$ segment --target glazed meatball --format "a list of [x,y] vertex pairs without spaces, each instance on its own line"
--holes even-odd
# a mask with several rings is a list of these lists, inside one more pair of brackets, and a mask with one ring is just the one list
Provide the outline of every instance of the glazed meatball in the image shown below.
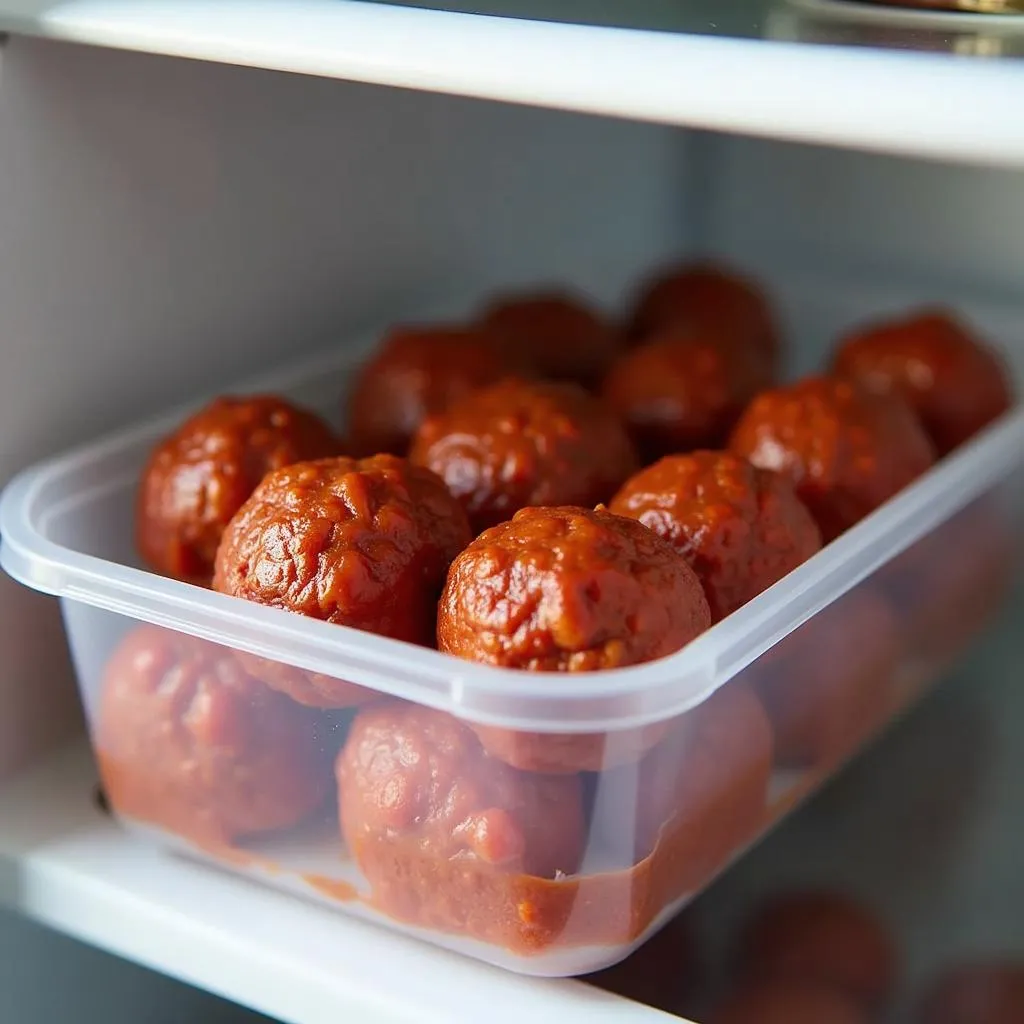
[[250,835],[293,826],[321,807],[329,792],[331,750],[325,752],[315,716],[248,675],[229,649],[147,624],[126,635],[106,665],[94,727],[102,782],[111,805],[124,816],[159,826],[215,850]]
[[462,933],[520,951],[542,948],[558,937],[565,917],[542,912],[544,887],[538,881],[576,873],[586,841],[581,779],[577,776],[551,776],[521,772],[487,756],[471,729],[448,714],[410,704],[390,702],[361,710],[337,762],[341,822],[346,844],[371,886],[373,903],[388,916],[429,928]]
[[832,367],[837,374],[856,379],[872,390],[884,394],[897,391],[916,412],[941,456],[951,452],[1009,409],[1013,402],[1012,387],[1008,372],[997,354],[976,337],[964,323],[945,311],[929,310],[881,323],[854,334],[840,343]]
[[694,569],[704,587],[714,622],[723,619],[796,568],[821,548],[820,532],[809,512],[797,498],[789,480],[773,472],[753,467],[747,460],[728,452],[701,451],[686,455],[668,456],[630,478],[608,506],[611,512],[636,519],[671,543]]
[[763,357],[705,334],[696,334],[686,328],[673,328],[623,356],[611,369],[603,385],[603,398],[623,421],[644,461],[649,463],[664,455],[723,446],[735,422],[756,393],[773,383],[772,373]]
[[602,404],[575,385],[510,379],[471,394],[423,423],[417,435],[409,458],[437,473],[463,505],[476,532],[507,520],[520,509],[530,506],[578,505],[590,506],[606,500],[636,468],[635,454],[619,422]]
[[[710,612],[697,576],[669,544],[635,521],[598,510],[566,507],[521,510],[514,519],[482,533],[452,564],[438,609],[438,649],[465,659],[506,668],[556,672],[578,672],[619,667],[653,660],[678,650],[710,626]],[[633,759],[664,733],[664,726],[612,734],[544,735],[475,725],[487,751],[522,769],[550,771],[598,770],[620,760]]]
[[318,417],[276,397],[260,396],[247,398],[221,397],[191,417],[153,450],[143,472],[137,500],[136,527],[137,546],[145,562],[156,572],[202,586],[210,586],[216,551],[228,522],[267,473],[300,460],[320,458],[340,454],[341,444]]
[[[383,455],[361,460],[338,458],[296,464],[268,475],[230,523],[217,555],[214,588],[220,592],[336,624],[349,626],[401,640],[433,646],[436,602],[451,560],[471,539],[464,512],[435,474],[395,457]],[[339,708],[358,701],[367,694],[347,683],[264,660],[253,668],[266,682],[306,704]]]
[[481,321],[484,328],[498,337],[542,378],[575,382],[587,388],[599,383],[621,345],[621,337],[600,315],[575,298],[566,294],[542,293],[498,298],[485,312]]
[[646,859],[656,848],[663,854],[670,877],[669,896],[673,900],[701,889],[766,823],[766,811],[772,763],[772,733],[765,711],[749,688],[733,680],[700,705],[679,718],[668,733],[638,764],[624,765],[599,778],[591,829],[615,864],[634,864]]
[[814,377],[762,394],[751,403],[734,430],[729,447],[760,467],[789,475],[800,497],[816,519],[826,542],[834,539],[927,471],[936,460],[933,446],[909,407],[897,396],[875,395],[854,381],[825,377]]
[[967,964],[947,971],[937,979],[925,994],[915,1019],[918,1024],[1020,1024],[1024,1019],[1024,965],[1010,962],[1003,963],[996,962],[988,964]]
[[870,1018],[848,997],[830,987],[806,981],[774,981],[743,987],[725,999],[710,1018],[710,1024],[870,1024]]
[[842,894],[824,891],[810,891],[781,896],[764,905],[748,923],[741,936],[739,945],[740,971],[750,981],[810,982],[828,986],[844,994],[865,1010],[876,1010],[889,997],[894,987],[898,971],[897,954],[885,926],[870,910]]
[[683,328],[717,341],[737,343],[741,348],[758,353],[774,368],[779,358],[781,347],[775,313],[765,295],[755,284],[736,273],[716,265],[696,263],[678,266],[658,275],[643,286],[631,318],[630,336],[636,341],[645,341],[668,328]]
[[962,653],[997,614],[1013,582],[1018,561],[1010,515],[994,497],[986,497],[976,501],[886,565],[879,573],[878,581],[900,615],[900,626],[915,657],[933,664],[947,662]]
[[405,456],[417,429],[428,415],[443,410],[452,402],[521,368],[518,360],[491,335],[481,329],[440,326],[436,327],[399,327],[386,336],[378,351],[355,376],[348,401],[348,434],[355,453],[365,456],[384,453]]
[[768,712],[775,734],[776,762],[785,768],[833,767],[850,754],[895,711],[895,681],[901,653],[899,624],[888,601],[880,594],[863,585],[835,601],[768,651],[744,673],[743,678],[751,682]]

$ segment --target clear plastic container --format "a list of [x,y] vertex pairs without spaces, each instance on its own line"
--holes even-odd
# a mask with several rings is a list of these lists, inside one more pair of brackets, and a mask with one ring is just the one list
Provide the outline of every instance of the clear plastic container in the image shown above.
[[[123,820],[159,842],[518,972],[552,976],[593,972],[624,958],[922,691],[983,627],[1014,573],[1024,494],[1024,410],[1011,413],[787,577],[673,656],[632,668],[581,675],[523,674],[462,662],[441,653],[252,604],[158,576],[139,568],[133,544],[134,487],[149,449],[189,411],[183,410],[42,463],[13,479],[0,502],[0,561],[11,576],[60,600],[106,793]],[[269,670],[281,674],[317,673],[374,690],[379,700],[358,710],[365,750],[384,750],[362,761],[375,791],[341,794],[351,846],[342,841],[334,769],[357,711],[310,711],[251,681],[249,669]],[[336,354],[234,389],[239,394],[276,390],[336,420],[352,360]],[[509,767],[501,759],[561,769],[556,775]],[[400,730],[407,740],[396,755],[385,749]],[[430,766],[429,786],[413,777],[424,764]]]

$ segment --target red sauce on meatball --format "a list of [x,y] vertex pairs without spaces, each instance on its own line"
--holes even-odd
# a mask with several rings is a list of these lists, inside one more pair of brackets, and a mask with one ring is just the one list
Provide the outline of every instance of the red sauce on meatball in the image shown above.
[[573,296],[556,292],[542,292],[534,294],[506,296],[493,301],[480,320],[484,328],[502,339],[539,377],[575,382],[585,387],[591,387],[599,382],[621,346],[621,337],[603,317]]
[[422,423],[410,452],[411,460],[436,472],[464,506],[476,532],[506,520],[520,509],[530,506],[580,505],[587,507],[606,500],[636,468],[635,454],[618,420],[597,400],[575,385],[510,379],[475,392]]
[[811,515],[796,496],[789,480],[773,472],[753,467],[747,460],[728,452],[702,451],[667,457],[631,477],[612,500],[608,511],[634,518],[670,542],[686,559],[702,581],[714,621],[720,621],[793,570],[821,549],[820,533]]
[[875,392],[900,394],[915,410],[941,456],[950,453],[1008,410],[1014,402],[1010,376],[998,355],[951,314],[941,310],[926,310],[903,318],[882,322],[854,334],[840,342],[832,367],[837,374],[854,378]]
[[775,981],[743,987],[725,999],[711,1016],[709,1024],[870,1024],[870,1018],[847,996],[827,986],[805,981]]
[[159,826],[201,844],[220,848],[246,836],[293,826],[321,807],[328,794],[330,751],[323,750],[324,740],[315,716],[246,673],[232,651],[167,629],[146,625],[133,630],[118,646],[105,668],[95,726],[96,745],[102,780],[110,803],[122,815]]
[[725,443],[734,424],[755,394],[773,383],[773,374],[763,356],[708,334],[695,333],[688,328],[669,328],[667,333],[655,336],[646,344],[623,355],[611,369],[603,385],[603,398],[622,420],[646,463],[668,454],[719,447]]
[[521,367],[521,361],[499,343],[495,337],[481,329],[446,326],[432,327],[398,327],[387,335],[378,350],[356,375],[350,391],[348,407],[348,433],[355,452],[362,456],[384,453],[405,456],[416,431],[425,418],[478,388],[492,383]]
[[832,540],[888,500],[931,467],[935,459],[934,448],[910,408],[896,395],[876,395],[854,381],[827,377],[813,377],[761,394],[749,405],[732,434],[729,447],[759,467],[783,473],[793,481],[798,495],[817,521],[825,541]]
[[915,1019],[920,1024],[1021,1024],[1024,1020],[1024,964],[1009,962],[993,962],[986,964],[965,964],[946,971],[933,984],[925,994]]
[[865,1010],[878,1008],[892,992],[898,972],[898,956],[884,924],[867,908],[843,894],[824,891],[811,891],[782,896],[763,906],[748,923],[741,936],[739,950],[741,973],[748,979],[761,981],[810,982],[828,986],[844,994]]
[[678,895],[696,892],[727,864],[729,858],[764,827],[772,762],[772,730],[764,710],[748,686],[735,681],[725,685],[702,704],[675,720],[664,739],[637,764],[625,765],[604,774],[598,783],[592,828],[616,863],[638,863],[662,844],[671,852],[674,884]]
[[471,730],[448,714],[409,704],[390,702],[360,711],[337,763],[340,810],[346,844],[371,885],[373,903],[393,918],[444,931],[457,931],[522,952],[549,945],[565,926],[565,907],[552,913],[534,913],[531,881],[574,874],[580,864],[586,836],[581,780],[573,775],[551,776],[522,772],[488,756]]
[[750,280],[735,272],[710,263],[681,264],[660,273],[642,286],[631,318],[630,335],[635,341],[645,341],[668,328],[680,328],[721,341],[737,343],[740,347],[760,354],[771,367],[779,361],[781,343],[775,313],[763,291]]
[[[637,522],[599,510],[565,507],[521,510],[512,520],[484,532],[453,561],[438,609],[437,636],[439,650],[470,660],[501,667],[533,671],[576,672],[613,668],[653,660],[678,650],[710,626],[710,612],[698,578],[671,546]],[[521,768],[549,771],[596,770],[616,760],[635,758],[664,732],[663,725],[625,734],[543,735],[475,725],[489,752]]]
[[144,469],[137,498],[136,527],[137,545],[144,560],[157,573],[209,587],[217,548],[226,525],[266,473],[301,460],[337,455],[342,444],[318,417],[276,397],[258,396],[249,398],[221,397],[199,411],[155,447]]
[[[299,463],[268,475],[229,524],[217,556],[214,586],[220,592],[318,619],[420,644],[432,645],[436,603],[450,562],[471,537],[462,509],[435,474],[390,455],[360,460],[341,458]],[[345,706],[364,694],[346,683],[265,661],[254,670],[269,683],[305,703],[328,707]]]

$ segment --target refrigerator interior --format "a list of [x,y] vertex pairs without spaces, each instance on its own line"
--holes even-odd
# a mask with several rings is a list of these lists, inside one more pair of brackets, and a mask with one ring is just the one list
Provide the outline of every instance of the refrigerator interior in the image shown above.
[[[759,276],[780,305],[797,371],[816,366],[836,332],[859,318],[938,298],[959,306],[1004,342],[1023,322],[1024,177],[1018,171],[959,166],[696,132],[672,127],[16,38],[3,47],[0,86],[0,481],[35,459],[190,398],[374,322],[423,306],[439,295],[473,298],[498,287],[560,282],[577,286],[611,309],[620,308],[639,276],[673,256],[718,255]],[[1014,927],[1024,898],[1007,867],[1017,837],[1012,818],[1014,667],[1022,652],[1009,610],[998,633],[952,682],[801,815],[730,873],[701,904],[715,908],[707,942],[719,943],[746,899],[772,885],[825,875],[841,835],[892,838],[908,804],[940,810],[933,771],[956,751],[965,765],[985,746],[983,785],[943,856],[923,821],[919,835],[936,857],[908,889],[889,873],[907,849],[879,843],[842,858],[839,878],[892,905],[918,979],[934,958],[997,945],[1024,951]],[[0,579],[0,641],[6,653],[0,684],[0,776],[25,768],[81,727],[55,603]],[[904,772],[908,788],[879,807],[873,798],[885,756]],[[22,945],[22,924],[3,919],[4,942]],[[950,950],[922,941],[944,925],[950,927]],[[1019,373],[1024,367],[1023,341],[1008,351]],[[966,905],[970,911],[959,932],[950,922]],[[971,725],[980,722],[985,740],[970,740]]]

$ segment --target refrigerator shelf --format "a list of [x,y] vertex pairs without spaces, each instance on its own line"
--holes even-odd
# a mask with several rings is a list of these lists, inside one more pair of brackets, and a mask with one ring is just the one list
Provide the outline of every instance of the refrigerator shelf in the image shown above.
[[[680,8],[648,5],[630,23],[671,29],[624,27],[609,4],[591,3],[590,24],[490,16],[393,4],[327,0],[270,0],[241,4],[228,0],[71,0],[0,0],[0,30],[110,47],[729,132],[906,154],[1018,166],[1024,163],[1024,136],[1015,127],[1024,99],[1024,68],[1014,59],[959,59],[951,53],[921,53],[901,45],[829,46],[773,40],[780,15],[787,26],[794,13],[787,3],[758,0],[727,16],[695,0]],[[446,5],[533,15],[541,6],[518,3]],[[570,17],[579,17],[579,8],[564,6]]]

